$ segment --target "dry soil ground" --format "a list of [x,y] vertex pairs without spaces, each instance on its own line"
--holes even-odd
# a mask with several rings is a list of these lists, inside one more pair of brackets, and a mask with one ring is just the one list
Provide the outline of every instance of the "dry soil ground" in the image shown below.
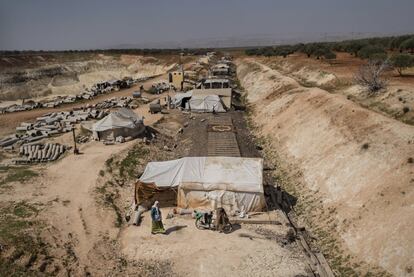
[[[201,231],[197,229],[191,216],[182,216],[164,220],[168,235],[150,235],[151,222],[149,215],[145,215],[143,222],[139,227],[131,226],[123,230],[121,235],[123,252],[132,260],[151,259],[172,264],[172,271],[179,276],[291,276],[306,275],[303,255],[295,244],[286,244],[286,235],[288,222],[284,220],[284,216],[277,213],[271,217],[282,220],[283,225],[243,225],[240,229],[229,234],[225,234],[207,230]],[[165,216],[170,209],[165,208],[163,212]]]
[[303,87],[318,87],[332,93],[344,95],[349,99],[367,108],[412,125],[414,124],[414,67],[404,71],[404,76],[401,76],[394,70],[387,71],[384,77],[388,83],[388,87],[375,96],[369,96],[366,90],[355,84],[354,78],[358,71],[360,66],[367,62],[346,53],[337,53],[337,59],[332,61],[319,60],[312,58],[308,58],[302,54],[295,54],[286,58],[273,57],[257,59],[271,68],[277,70],[299,82]]
[[[135,111],[145,117],[145,123],[159,131],[155,139],[148,144],[140,140],[105,147],[101,142],[90,142],[80,145],[81,155],[68,154],[55,163],[28,167],[1,168],[0,205],[2,210],[0,234],[1,252],[1,274],[76,276],[127,276],[131,275],[150,276],[308,276],[308,266],[301,250],[295,242],[288,242],[286,238],[289,227],[283,215],[273,211],[271,215],[280,221],[282,225],[262,226],[243,225],[228,235],[207,231],[202,231],[195,228],[193,219],[186,217],[176,217],[164,221],[170,234],[154,236],[150,234],[148,213],[144,213],[144,220],[140,227],[127,225],[123,218],[130,205],[133,195],[133,181],[143,170],[148,161],[173,159],[194,153],[206,146],[201,138],[207,134],[201,119],[207,119],[213,115],[190,115],[174,110],[162,115],[150,115],[146,104]],[[243,156],[259,156],[251,135],[245,128],[243,113],[235,112],[229,114],[234,120]],[[11,128],[21,120],[29,120],[37,116],[36,111],[25,113],[17,113],[15,121],[2,123]],[[52,139],[57,142],[71,144],[71,134],[66,134]],[[129,94],[132,89],[105,96],[110,97]],[[183,134],[177,135],[179,128],[184,128]],[[164,209],[164,218],[170,209]]]
[[161,74],[173,68],[178,61],[178,57],[174,56],[156,55],[158,57],[133,55],[118,55],[88,54],[84,53],[74,54],[46,53],[42,55],[10,55],[0,56],[0,99],[5,101],[50,96],[76,94],[90,87],[95,83],[113,79],[121,79],[125,77],[129,77],[138,78],[146,76],[152,76]]
[[[370,98],[350,81],[360,61],[345,55],[332,65],[300,56],[293,56],[287,59],[272,58],[248,59],[237,59],[239,80],[246,90],[249,103],[249,124],[265,150],[259,152],[242,114],[237,112],[230,113],[238,130],[237,137],[243,156],[265,155],[275,181],[299,198],[295,209],[301,223],[311,228],[315,247],[320,247],[338,276],[413,276],[414,237],[412,232],[414,188],[413,164],[414,152],[414,131],[411,125],[413,99],[411,78],[401,78],[390,75],[390,88],[381,95]],[[140,227],[128,226],[123,219],[124,212],[129,208],[132,199],[133,179],[141,173],[148,161],[172,159],[188,155],[204,155],[206,142],[205,121],[210,115],[197,115],[191,120],[190,115],[175,111],[162,115],[147,115],[148,106],[141,106],[137,110],[158,132],[157,137],[148,144],[138,141],[108,147],[95,141],[80,146],[82,155],[75,156],[71,154],[52,164],[18,168],[0,167],[1,180],[0,185],[1,224],[0,228],[1,274],[8,275],[13,271],[26,275],[44,272],[54,275],[125,276],[139,274],[143,276],[168,276],[172,275],[205,276],[237,275],[246,276],[284,276],[307,275],[304,257],[295,243],[286,245],[283,239],[288,226],[244,226],[228,235],[196,230],[192,218],[176,217],[164,221],[170,233],[165,236],[150,236],[148,213]],[[0,122],[3,130],[11,131],[19,122],[35,118],[40,110],[26,113],[17,113]],[[54,139],[69,144],[72,138],[67,134]],[[129,94],[129,90],[102,97]],[[410,112],[402,113],[403,106],[409,106]],[[179,128],[184,128],[183,134],[177,135]],[[165,217],[169,208],[163,210]]]
[[412,276],[414,245],[413,228],[414,174],[413,168],[414,146],[414,127],[366,108],[339,93],[331,93],[322,89],[314,82],[305,84],[297,76],[319,80],[331,79],[325,74],[309,74],[313,72],[291,64],[292,70],[288,70],[289,60],[256,60],[252,58],[241,58],[237,60],[238,68],[238,76],[247,93],[247,98],[251,105],[251,121],[256,127],[256,134],[261,137],[268,158],[277,164],[276,176],[279,183],[300,199],[295,209],[302,217],[302,221],[312,228],[317,243],[321,248],[336,272],[345,276],[357,276],[367,273],[379,275]]

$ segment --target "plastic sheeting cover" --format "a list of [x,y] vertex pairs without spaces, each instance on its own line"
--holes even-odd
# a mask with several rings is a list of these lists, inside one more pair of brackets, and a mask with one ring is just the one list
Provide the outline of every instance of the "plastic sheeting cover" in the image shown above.
[[189,102],[190,108],[192,111],[207,112],[224,112],[227,110],[225,110],[220,98],[218,95],[206,95],[208,96],[200,95],[193,95],[190,100]]
[[184,98],[191,98],[192,96],[192,90],[191,90],[184,93],[179,93],[175,94],[173,98],[172,99],[172,104],[176,106],[180,106]]
[[206,191],[219,190],[223,190],[239,192],[256,192],[263,193],[262,177],[263,167],[263,160],[259,158],[221,157],[186,157],[181,159],[161,162],[149,162],[144,172],[140,179],[141,182],[148,183],[154,183],[159,187],[175,187],[179,186],[183,189],[190,190],[202,190]]
[[92,126],[92,130],[97,132],[109,130],[119,128],[135,128],[138,126],[143,124],[143,120],[131,110],[123,108],[113,112],[112,112],[107,116],[97,122]]

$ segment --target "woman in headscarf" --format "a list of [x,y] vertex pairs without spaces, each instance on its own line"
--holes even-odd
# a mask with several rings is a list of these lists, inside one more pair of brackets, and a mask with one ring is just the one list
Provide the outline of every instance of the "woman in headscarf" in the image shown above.
[[156,201],[155,202],[151,209],[152,226],[151,233],[154,234],[160,233],[164,234],[165,232],[164,225],[163,227],[161,212],[159,208],[159,203],[160,202]]

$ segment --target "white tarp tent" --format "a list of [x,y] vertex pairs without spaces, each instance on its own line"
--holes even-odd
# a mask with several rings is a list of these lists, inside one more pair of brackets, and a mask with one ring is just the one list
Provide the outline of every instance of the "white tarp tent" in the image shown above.
[[124,108],[123,108],[111,113],[102,119],[96,122],[92,127],[93,136],[97,139],[101,139],[116,138],[117,136],[121,136],[125,137],[130,136],[136,136],[142,133],[145,129],[142,118],[135,114],[132,110]]
[[179,107],[180,106],[184,108],[185,108],[185,105],[183,105],[183,101],[192,97],[192,90],[191,90],[184,93],[176,93],[172,98],[172,103],[175,107]]
[[193,95],[190,100],[189,103],[190,110],[196,112],[226,112],[219,96],[217,95]]
[[263,160],[259,158],[219,157],[186,157],[181,159],[161,162],[149,162],[139,181],[142,184],[152,184],[161,189],[170,188],[174,188],[178,190],[177,199],[177,206],[185,208],[200,208],[215,209],[219,207],[225,208],[227,212],[237,211],[258,211],[262,210],[265,204],[263,186]]

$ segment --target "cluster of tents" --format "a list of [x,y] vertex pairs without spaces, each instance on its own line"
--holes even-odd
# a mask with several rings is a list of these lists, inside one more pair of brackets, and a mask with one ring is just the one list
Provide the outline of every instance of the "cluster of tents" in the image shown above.
[[[223,208],[229,213],[262,211],[265,206],[265,200],[263,186],[263,160],[259,158],[229,157],[185,157],[180,159],[174,160],[148,163],[144,172],[135,185],[135,203],[149,207],[156,200],[166,203],[170,201],[181,208],[190,209],[204,209],[208,210]],[[143,119],[130,109],[122,108],[109,114],[104,118],[91,125],[89,129],[96,140],[114,140],[118,137],[137,137],[145,131]],[[172,99],[172,105],[195,112],[226,112],[225,106],[218,95],[206,95],[194,94],[192,90],[184,93],[177,93]]]
[[[179,207],[187,209],[204,209],[209,210],[223,207],[228,213],[261,211],[265,206],[265,202],[263,186],[263,160],[259,158],[229,157],[186,157],[175,160],[148,163],[144,172],[135,185],[135,203],[139,203],[149,207],[155,199],[165,203],[170,201]],[[140,135],[145,129],[143,119],[130,110],[123,108],[109,114],[109,115],[93,124],[90,129],[95,139],[104,140],[112,139],[121,136],[125,137],[129,136],[134,137]]]

